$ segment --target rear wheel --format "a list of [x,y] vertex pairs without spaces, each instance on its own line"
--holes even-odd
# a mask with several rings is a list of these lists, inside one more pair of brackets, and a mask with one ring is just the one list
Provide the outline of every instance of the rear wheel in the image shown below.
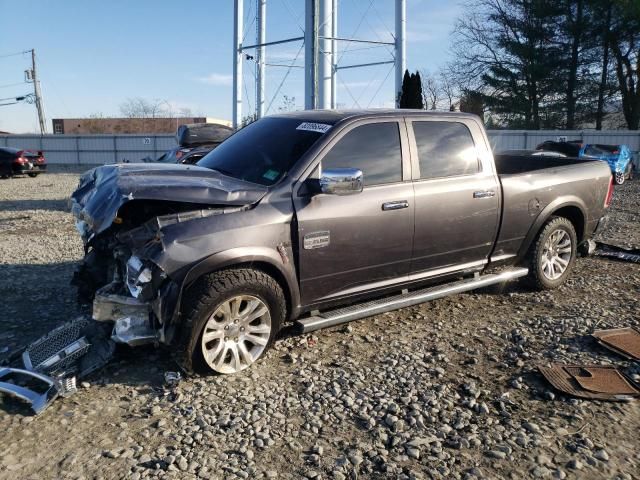
[[226,374],[236,373],[249,367],[263,356],[273,342],[284,320],[286,312],[286,303],[281,287],[273,278],[261,271],[250,269],[231,269],[214,273],[203,278],[188,290],[183,303],[183,323],[176,348],[177,360],[187,372],[210,371]]
[[616,172],[614,176],[615,183],[618,185],[622,185],[624,183],[625,179],[625,173],[623,172]]
[[577,251],[577,236],[573,224],[567,219],[563,217],[555,217],[548,221],[538,235],[529,253],[529,280],[537,289],[546,290],[558,288],[566,281],[574,265]]
[[28,173],[28,176],[34,178],[35,176],[36,178],[38,174],[36,173]]

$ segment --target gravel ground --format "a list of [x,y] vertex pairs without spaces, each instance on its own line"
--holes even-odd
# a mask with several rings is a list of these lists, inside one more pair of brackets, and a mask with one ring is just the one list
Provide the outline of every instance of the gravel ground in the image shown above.
[[[57,401],[37,419],[11,398],[0,402],[0,478],[297,478],[406,478],[640,478],[640,402],[614,403],[573,400],[551,390],[536,372],[535,365],[552,361],[616,364],[639,380],[640,368],[597,346],[587,335],[595,328],[639,325],[640,266],[598,258],[579,259],[571,281],[557,291],[537,294],[513,284],[502,291],[458,295],[302,337],[286,330],[264,361],[239,375],[188,378],[173,389],[163,384],[164,372],[176,369],[165,349],[119,349],[117,359],[85,382],[77,394]],[[47,332],[51,327],[80,315],[69,283],[75,263],[82,257],[82,247],[67,208],[67,198],[77,183],[77,171],[58,168],[46,176],[0,180],[0,355]],[[617,188],[609,227],[600,238],[623,246],[640,247],[640,182],[634,181]]]

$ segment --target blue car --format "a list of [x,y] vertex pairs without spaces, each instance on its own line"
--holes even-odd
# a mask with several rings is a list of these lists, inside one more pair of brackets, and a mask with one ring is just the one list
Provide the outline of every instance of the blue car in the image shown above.
[[620,185],[624,183],[625,179],[631,179],[633,175],[632,154],[627,145],[612,145],[590,144],[584,144],[577,155],[581,158],[593,158],[605,161],[609,164],[616,184]]

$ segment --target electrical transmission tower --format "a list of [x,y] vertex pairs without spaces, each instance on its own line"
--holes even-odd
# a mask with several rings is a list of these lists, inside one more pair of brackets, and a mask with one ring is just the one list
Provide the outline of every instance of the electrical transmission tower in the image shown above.
[[[336,108],[337,100],[336,75],[339,70],[369,67],[376,65],[395,64],[395,87],[394,98],[397,104],[402,85],[402,80],[406,65],[406,0],[395,0],[395,33],[393,42],[376,41],[364,39],[344,38],[338,36],[338,0],[305,0],[305,21],[304,36],[266,42],[266,14],[267,0],[257,0],[257,14],[256,43],[251,45],[243,45],[243,12],[244,0],[234,0],[233,126],[238,129],[242,120],[242,63],[245,52],[254,50],[256,61],[256,105],[255,116],[260,119],[265,113],[265,87],[266,47],[280,44],[304,41],[305,109],[321,109]],[[338,65],[337,57],[338,45],[342,42],[393,46],[393,60],[347,65]]]

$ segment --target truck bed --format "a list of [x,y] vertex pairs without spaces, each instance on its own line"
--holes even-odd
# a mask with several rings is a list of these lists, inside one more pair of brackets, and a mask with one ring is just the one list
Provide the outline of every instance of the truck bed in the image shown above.
[[573,158],[504,154],[496,154],[495,164],[502,188],[502,220],[492,259],[500,258],[504,259],[517,256],[526,236],[540,215],[551,203],[560,201],[574,205],[584,212],[585,219],[585,231],[577,234],[590,234],[597,224],[598,219],[604,214],[604,202],[611,176],[608,166],[605,162]]
[[557,168],[572,165],[591,163],[594,160],[588,160],[576,158],[568,157],[538,156],[530,155],[496,154],[494,157],[497,173],[501,175],[519,174],[541,170],[549,168]]

